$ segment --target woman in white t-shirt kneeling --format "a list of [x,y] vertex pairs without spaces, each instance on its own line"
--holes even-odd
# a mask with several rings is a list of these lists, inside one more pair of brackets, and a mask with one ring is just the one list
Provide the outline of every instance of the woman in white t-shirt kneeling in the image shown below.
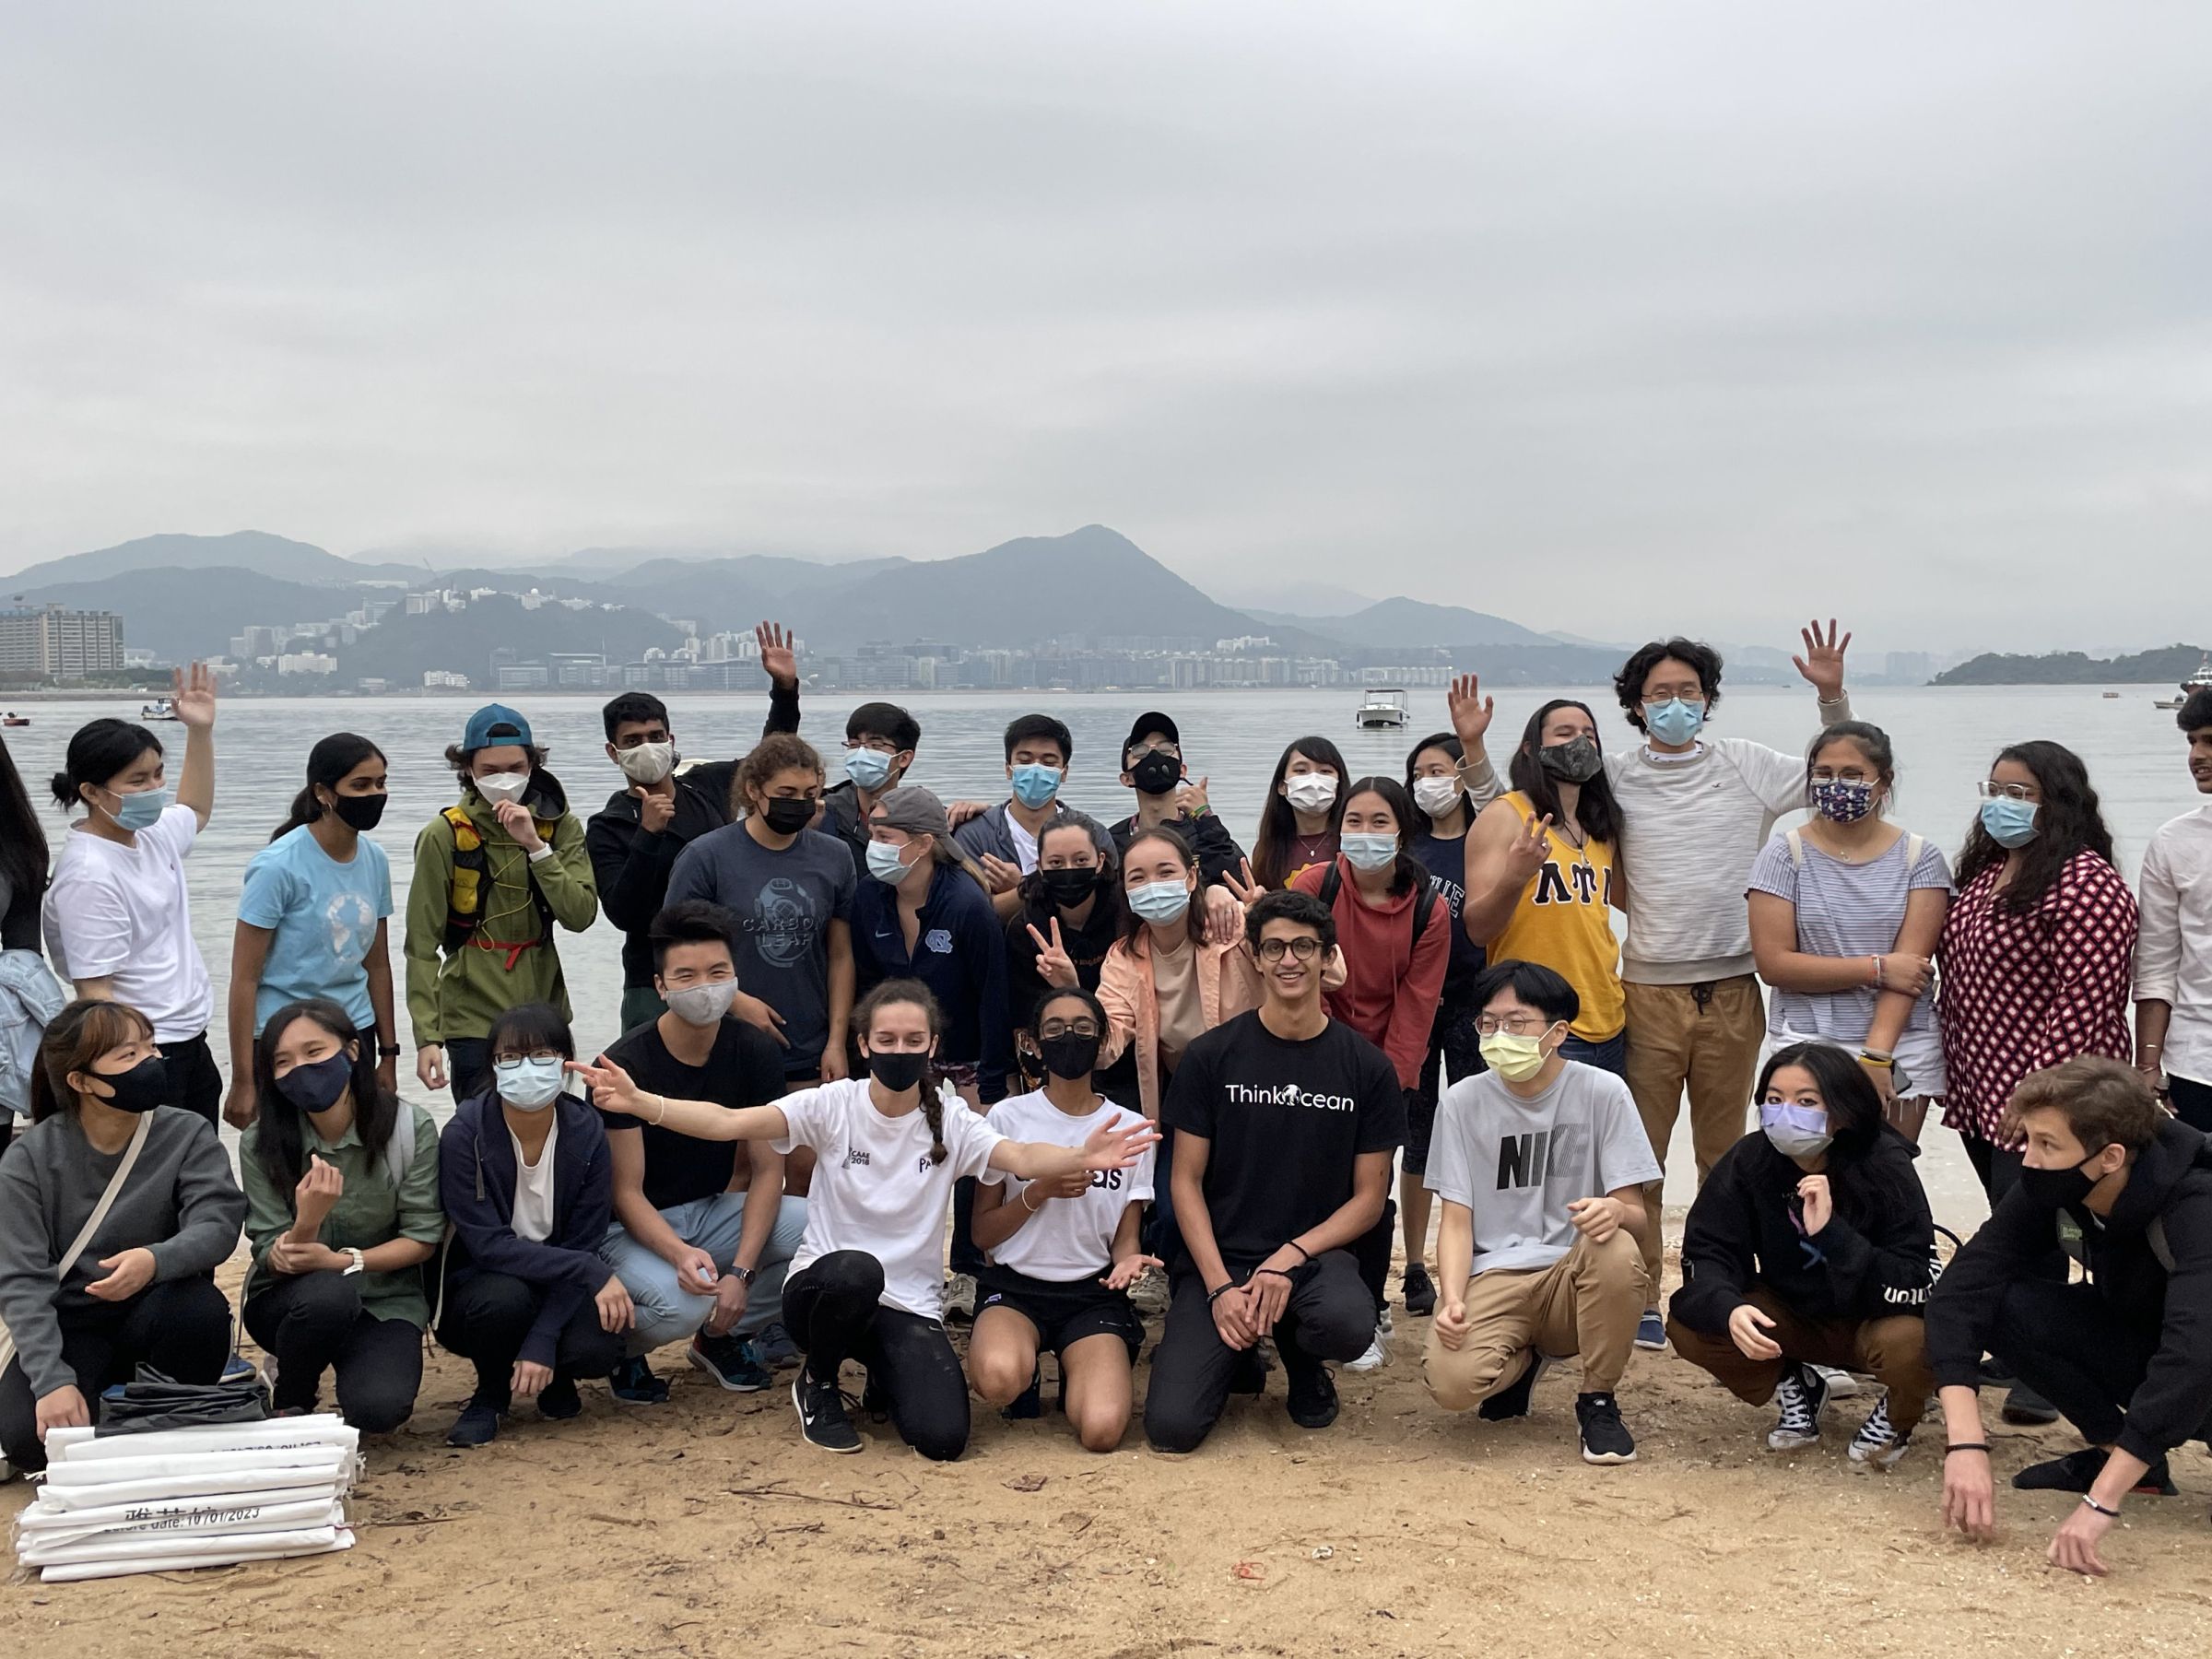
[[942,1022],[935,999],[920,982],[895,979],[876,986],[854,1011],[854,1026],[869,1075],[794,1092],[773,1104],[736,1109],[641,1093],[619,1065],[576,1065],[601,1110],[629,1114],[700,1139],[769,1139],[782,1152],[806,1145],[818,1154],[803,1241],[791,1265],[783,1293],[784,1322],[806,1358],[792,1392],[805,1439],[826,1450],[851,1453],[862,1448],[838,1390],[839,1368],[850,1358],[868,1371],[870,1399],[880,1399],[901,1437],[925,1457],[948,1462],[965,1450],[970,1420],[966,1381],[941,1323],[947,1217],[955,1181],[997,1171],[1029,1181],[1057,1182],[1085,1171],[1126,1171],[1144,1162],[1158,1131],[1138,1117],[1100,1125],[1079,1147],[1007,1140],[943,1086],[933,1066]]
[[[1129,1170],[1077,1171],[1055,1179],[978,1185],[972,1228],[974,1243],[988,1254],[968,1358],[968,1376],[976,1393],[1017,1417],[1039,1417],[1038,1355],[1049,1347],[1060,1359],[1062,1404],[1087,1450],[1108,1453],[1117,1448],[1133,1409],[1133,1366],[1142,1343],[1142,1326],[1126,1289],[1159,1261],[1140,1253],[1138,1240],[1143,1206],[1153,1195],[1153,1155],[1147,1151]],[[1063,987],[1041,997],[1019,1040],[1046,1077],[1042,1088],[1000,1101],[988,1112],[987,1125],[1009,1137],[1076,1147],[1124,1117],[1121,1109],[1097,1093],[1091,1077],[1109,1022],[1098,998],[1082,989]]]

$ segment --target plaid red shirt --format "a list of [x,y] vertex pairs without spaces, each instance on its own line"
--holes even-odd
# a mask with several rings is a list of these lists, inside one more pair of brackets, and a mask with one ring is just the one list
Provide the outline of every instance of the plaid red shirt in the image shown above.
[[2000,865],[1984,870],[1959,893],[1947,914],[1939,943],[1938,1017],[1948,1081],[1945,1124],[1999,1147],[2025,1144],[2004,1136],[1999,1126],[2013,1091],[2025,1076],[2080,1054],[2096,1054],[2126,1061],[2133,1055],[2127,1017],[2139,918],[2136,899],[2112,865],[2087,848],[2072,857],[2034,910],[2020,915],[1995,904]]

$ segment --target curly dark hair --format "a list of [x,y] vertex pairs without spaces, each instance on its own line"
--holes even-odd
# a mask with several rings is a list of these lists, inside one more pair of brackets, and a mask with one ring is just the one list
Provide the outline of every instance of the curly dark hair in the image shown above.
[[1653,668],[1663,660],[1678,660],[1688,665],[1698,676],[1709,713],[1721,700],[1722,657],[1711,645],[1678,637],[1647,642],[1629,657],[1613,680],[1618,699],[1630,724],[1640,731],[1646,730],[1641,709],[1642,688]]
[[[2025,914],[2037,908],[2071,859],[2085,849],[2115,865],[2112,839],[2101,818],[2100,804],[2082,760],[2065,747],[2048,740],[2030,740],[2001,749],[1994,760],[2017,762],[2034,776],[2042,797],[2035,815],[2036,834],[2022,849],[2018,870],[1997,901],[2011,913]],[[2004,862],[2008,853],[1990,836],[1978,815],[1969,830],[1954,875],[1961,891],[1983,872]]]

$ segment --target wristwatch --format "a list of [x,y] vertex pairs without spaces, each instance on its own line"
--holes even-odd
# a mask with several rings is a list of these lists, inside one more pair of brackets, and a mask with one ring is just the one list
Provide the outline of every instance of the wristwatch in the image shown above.
[[403,1052],[399,1044],[380,1044],[377,1051],[380,1058],[398,1058]]
[[733,1262],[727,1271],[730,1276],[737,1277],[741,1283],[749,1288],[755,1283],[759,1277],[759,1270],[755,1268],[747,1268]]
[[342,1277],[349,1277],[360,1274],[365,1270],[365,1254],[360,1248],[347,1247],[340,1253],[349,1257],[349,1265],[342,1270]]

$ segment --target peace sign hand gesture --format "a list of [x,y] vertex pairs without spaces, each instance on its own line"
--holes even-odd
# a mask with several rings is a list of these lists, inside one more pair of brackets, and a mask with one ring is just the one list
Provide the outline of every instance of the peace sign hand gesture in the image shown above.
[[1524,883],[1539,873],[1550,855],[1549,834],[1553,820],[1548,813],[1538,819],[1534,814],[1525,819],[1522,830],[1514,834],[1506,850],[1510,867],[1520,881]]
[[1241,878],[1224,872],[1218,882],[1241,903],[1247,906],[1256,901],[1265,890],[1257,881],[1253,874],[1249,857],[1240,860]]
[[1824,629],[1817,618],[1800,630],[1805,654],[1791,659],[1800,675],[1815,687],[1822,702],[1834,702],[1842,699],[1844,683],[1844,657],[1853,636],[1847,632],[1839,635],[1838,622],[1830,618]]
[[1036,970],[1043,982],[1057,988],[1076,988],[1080,984],[1077,969],[1065,948],[1058,917],[1050,917],[1050,939],[1031,924],[1026,929],[1037,948]]

